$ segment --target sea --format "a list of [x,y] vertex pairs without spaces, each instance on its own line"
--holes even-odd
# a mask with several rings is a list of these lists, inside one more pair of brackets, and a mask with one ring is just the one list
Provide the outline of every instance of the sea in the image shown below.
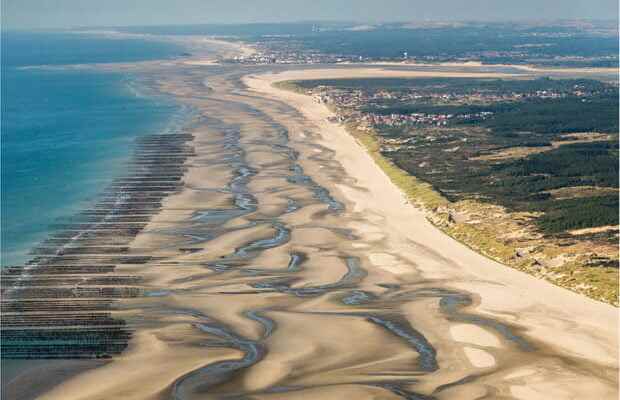
[[181,55],[185,49],[170,43],[132,38],[116,38],[84,33],[55,32],[1,32],[1,110],[0,143],[1,249],[0,266],[16,265],[28,261],[30,249],[46,237],[55,224],[96,200],[98,194],[120,173],[131,154],[134,141],[138,136],[175,130],[186,111],[170,98],[150,95],[142,86],[140,77],[126,72],[106,72],[93,68],[64,67],[68,65],[143,61],[175,58]]

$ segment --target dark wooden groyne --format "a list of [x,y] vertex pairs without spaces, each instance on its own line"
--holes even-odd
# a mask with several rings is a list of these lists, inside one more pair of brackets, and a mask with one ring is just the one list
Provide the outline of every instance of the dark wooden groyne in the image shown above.
[[24,265],[3,267],[0,275],[1,309],[0,343],[2,359],[107,358],[124,351],[132,333],[132,326],[119,316],[118,303],[120,299],[142,296],[141,277],[117,272],[117,267],[122,264],[137,265],[162,260],[148,254],[148,250],[131,248],[130,243],[160,210],[165,197],[180,190],[188,158],[194,155],[191,134],[180,133],[145,136],[137,140],[134,153],[125,175],[116,179],[104,190],[95,204],[56,225],[49,237],[31,251],[32,258]]

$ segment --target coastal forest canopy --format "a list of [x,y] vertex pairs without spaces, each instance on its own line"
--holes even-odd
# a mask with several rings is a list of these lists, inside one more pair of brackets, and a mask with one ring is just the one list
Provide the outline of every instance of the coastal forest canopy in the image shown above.
[[[370,79],[328,79],[294,82],[303,89],[327,87],[339,93],[365,93],[368,97],[354,111],[380,116],[420,114],[435,115],[459,115],[486,112],[491,113],[483,119],[450,120],[446,126],[377,125],[378,136],[407,145],[392,145],[383,154],[404,170],[430,183],[447,198],[454,201],[470,198],[478,198],[505,206],[511,210],[542,212],[536,223],[546,234],[561,234],[567,230],[618,224],[618,102],[617,87],[597,80],[544,78],[523,80],[451,78],[414,79],[374,78]],[[553,195],[554,191],[569,188],[592,188],[605,188],[602,192],[576,198],[563,198]],[[525,153],[519,157],[496,157],[492,155],[520,148]],[[586,135],[583,141],[571,142],[571,135]],[[387,91],[391,96],[374,96]],[[615,189],[617,194],[610,194],[609,188]],[[589,139],[588,133],[599,134]]]

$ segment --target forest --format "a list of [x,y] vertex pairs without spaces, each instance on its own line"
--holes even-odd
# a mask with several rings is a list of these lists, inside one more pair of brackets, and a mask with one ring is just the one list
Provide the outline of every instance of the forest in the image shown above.
[[[616,86],[593,80],[552,79],[518,80],[455,79],[353,79],[304,82],[304,87],[328,86],[342,91],[361,90],[370,96],[379,91],[388,91],[394,95],[387,99],[376,99],[358,105],[357,111],[379,114],[439,113],[458,114],[489,111],[494,113],[485,120],[452,121],[446,126],[396,126],[380,125],[374,128],[381,139],[392,141],[382,154],[411,174],[428,182],[450,200],[477,199],[505,206],[510,210],[543,212],[536,222],[541,231],[550,235],[562,234],[568,230],[618,224],[618,196],[610,194],[609,190],[619,188],[618,175],[618,90]],[[557,99],[538,96],[515,96],[513,100],[485,101],[485,97],[539,92],[558,93]],[[551,192],[564,188],[574,188],[574,198],[556,198]],[[523,152],[518,156],[492,157],[515,148]],[[399,97],[407,93],[423,94],[421,98],[399,101]],[[579,195],[579,188],[604,188],[600,193],[584,190],[585,195]],[[437,100],[437,94],[451,94],[451,98]],[[583,139],[574,142],[569,134],[575,134]],[[468,96],[476,94],[476,101],[470,101]],[[392,144],[404,140],[404,146]],[[581,95],[574,94],[577,87]]]

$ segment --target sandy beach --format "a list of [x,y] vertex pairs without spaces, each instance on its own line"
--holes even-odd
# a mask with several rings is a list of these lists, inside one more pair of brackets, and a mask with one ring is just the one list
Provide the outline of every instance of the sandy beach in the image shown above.
[[[588,299],[520,272],[512,270],[478,254],[443,234],[425,219],[423,213],[407,201],[399,190],[373,162],[362,146],[339,125],[327,121],[332,114],[326,106],[315,102],[310,97],[276,88],[273,83],[289,80],[348,77],[352,78],[396,76],[395,71],[367,70],[327,70],[297,71],[246,77],[244,81],[251,89],[264,95],[272,96],[298,109],[321,133],[321,144],[333,150],[349,176],[353,177],[358,185],[369,190],[362,191],[340,186],[343,194],[359,212],[383,216],[382,225],[391,237],[388,242],[394,245],[392,256],[415,260],[416,267],[427,278],[449,281],[451,285],[481,297],[475,311],[496,317],[512,315],[509,321],[524,327],[530,335],[561,352],[580,356],[613,367],[617,362],[617,335],[618,311],[614,307]],[[480,341],[492,347],[493,337],[488,338],[488,333],[474,326],[468,327],[462,326],[457,330],[453,326],[450,331],[454,340],[472,343]],[[397,76],[416,77],[440,76],[445,77],[505,77],[507,74],[479,73],[463,73],[412,71]],[[546,398],[551,383],[541,380],[540,397],[535,396],[537,385],[530,383],[523,392],[518,386],[510,389],[515,393],[528,393],[524,398]],[[416,249],[423,249],[441,255],[443,267],[437,269],[437,261]],[[486,357],[475,352],[470,354],[473,363]],[[556,398],[560,398],[564,383],[558,382]],[[374,266],[385,268],[386,259]],[[583,394],[591,393],[588,388]]]
[[[616,399],[618,395],[618,310],[491,261],[443,234],[426,220],[424,213],[413,206],[342,126],[328,121],[331,111],[308,96],[280,89],[272,84],[285,80],[355,77],[510,77],[514,74],[456,66],[391,70],[378,67],[221,67],[208,60],[150,65],[146,71],[154,89],[196,110],[183,132],[191,135],[191,155],[185,160],[182,187],[163,199],[161,210],[131,242],[129,255],[149,255],[153,260],[142,264],[118,263],[116,274],[141,276],[140,296],[121,300],[111,314],[124,320],[133,331],[127,350],[102,366],[65,378],[39,399],[195,399],[228,398],[278,399],[341,399],[346,397],[392,399]],[[55,375],[42,373],[32,383],[54,381]]]

